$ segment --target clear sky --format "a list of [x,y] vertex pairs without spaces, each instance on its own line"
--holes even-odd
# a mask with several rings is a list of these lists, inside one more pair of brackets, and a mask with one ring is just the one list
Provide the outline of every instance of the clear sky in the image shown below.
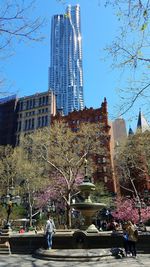
[[[15,53],[10,57],[3,61],[3,71],[8,80],[11,85],[8,90],[17,93],[19,97],[33,94],[37,92],[46,91],[48,88],[48,68],[50,64],[50,33],[51,19],[52,15],[64,13],[66,8],[67,4],[80,4],[81,10],[81,26],[83,50],[83,65],[84,87],[84,92],[85,106],[90,107],[99,108],[105,96],[107,99],[108,105],[109,119],[111,119],[115,111],[114,107],[118,102],[117,89],[120,84],[120,76],[117,70],[112,70],[110,66],[111,62],[110,60],[104,60],[104,49],[106,45],[110,43],[117,33],[118,22],[113,14],[113,11],[109,8],[105,8],[100,3],[104,0],[73,0],[60,2],[56,0],[38,0],[36,3],[36,7],[34,10],[34,15],[40,16],[46,18],[47,22],[43,27],[41,31],[45,38],[42,42],[19,43],[15,47]],[[125,118],[130,118],[129,113]],[[136,111],[138,114],[138,109]]]

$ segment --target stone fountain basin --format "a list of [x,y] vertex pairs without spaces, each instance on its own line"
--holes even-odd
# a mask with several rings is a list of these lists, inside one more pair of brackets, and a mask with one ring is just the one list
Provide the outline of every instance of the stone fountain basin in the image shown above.
[[83,215],[84,214],[88,215],[92,214],[91,215],[93,214],[100,209],[106,206],[104,203],[73,203],[75,204],[71,204],[71,207],[76,209],[77,211],[81,211]]
[[75,203],[71,204],[71,208],[72,207],[78,210],[91,210],[89,209],[96,210],[100,209],[107,206],[105,205],[107,204],[101,203],[88,203],[84,202],[82,203]]

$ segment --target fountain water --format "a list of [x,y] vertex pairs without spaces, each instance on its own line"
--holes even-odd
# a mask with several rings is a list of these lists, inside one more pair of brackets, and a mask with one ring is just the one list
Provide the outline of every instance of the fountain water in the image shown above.
[[106,206],[104,203],[93,203],[91,199],[91,192],[95,190],[95,186],[90,180],[90,179],[87,174],[87,161],[85,158],[85,173],[83,182],[79,185],[79,188],[81,192],[81,194],[84,198],[84,201],[71,204],[71,207],[77,210],[78,211],[80,211],[84,219],[84,225],[82,226],[82,230],[86,230],[86,232],[98,232],[98,230],[92,222],[92,219],[94,215],[95,215],[97,211]]

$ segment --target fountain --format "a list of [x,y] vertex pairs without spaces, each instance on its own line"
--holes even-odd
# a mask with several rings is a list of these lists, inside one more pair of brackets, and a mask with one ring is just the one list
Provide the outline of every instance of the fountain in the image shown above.
[[[13,243],[16,252],[17,248],[20,254],[19,249],[24,249],[26,252],[28,248],[32,254],[35,250],[35,257],[44,258],[52,260],[64,259],[67,260],[84,260],[97,259],[104,256],[111,256],[110,249],[108,249],[108,239],[111,237],[108,235],[104,235],[98,231],[98,230],[92,222],[93,217],[95,216],[97,211],[106,206],[104,203],[98,203],[92,202],[91,197],[91,192],[95,190],[95,185],[91,181],[87,174],[87,160],[85,160],[85,171],[84,178],[83,182],[79,185],[79,189],[84,199],[82,202],[71,203],[71,208],[73,208],[81,213],[84,219],[84,224],[81,228],[77,229],[57,229],[53,239],[53,250],[45,250],[45,239],[43,234],[37,234],[31,237],[26,236],[26,243],[25,240],[25,235],[22,242],[23,246],[19,246],[20,242],[18,236],[14,238],[14,242],[11,237],[11,248],[13,248]],[[115,242],[116,245],[116,239]]]
[[95,215],[97,211],[106,206],[104,203],[93,203],[90,196],[92,191],[96,190],[95,189],[95,185],[90,181],[90,179],[87,174],[87,161],[85,158],[85,173],[83,182],[79,185],[79,187],[81,194],[84,198],[84,201],[71,204],[71,207],[80,212],[81,212],[82,215],[84,219],[84,224],[81,228],[81,230],[86,230],[86,232],[98,232],[98,230],[92,222],[92,219],[94,215]]

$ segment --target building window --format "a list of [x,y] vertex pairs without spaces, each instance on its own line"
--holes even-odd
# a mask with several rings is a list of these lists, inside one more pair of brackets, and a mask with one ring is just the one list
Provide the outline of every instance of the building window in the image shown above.
[[103,167],[103,172],[106,172],[107,170],[106,166]]
[[48,105],[48,96],[46,96],[46,105]]
[[29,109],[29,100],[27,100],[26,105],[26,109]]
[[97,163],[101,163],[101,158],[98,158],[97,161]]
[[49,125],[48,124],[48,116],[45,116],[45,126]]
[[104,176],[104,182],[107,183],[108,179],[107,180],[107,176]]
[[35,106],[35,99],[33,99],[33,109]]
[[31,119],[29,119],[28,124],[28,131],[31,127]]
[[19,110],[22,111],[23,109],[23,102],[20,102],[19,105]]
[[32,124],[31,128],[34,129],[34,117],[32,120]]
[[42,128],[44,125],[44,115],[42,118]]
[[26,132],[27,128],[27,120],[25,120],[25,125],[24,129]]
[[43,96],[42,100],[42,104],[45,105],[45,96]]
[[31,98],[29,106],[30,110],[33,106],[33,102]]
[[103,157],[102,162],[105,163],[106,163],[106,159],[107,158]]
[[41,127],[41,117],[38,117],[38,127]]

